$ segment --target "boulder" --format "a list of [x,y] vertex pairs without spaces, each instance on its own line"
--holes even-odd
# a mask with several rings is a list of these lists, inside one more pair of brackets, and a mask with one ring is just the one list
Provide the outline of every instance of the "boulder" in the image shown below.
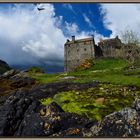
[[33,101],[29,98],[18,98],[15,96],[10,96],[9,99],[7,99],[3,106],[0,107],[0,135],[3,136],[10,136],[14,135],[14,134],[18,128],[21,122],[21,121],[24,117],[24,115],[26,111],[32,102]]
[[[44,121],[44,132],[46,136],[54,136],[54,135],[59,137],[60,136],[74,135],[79,134],[77,135],[82,135],[80,129],[83,128],[87,127],[90,122],[91,124],[91,120],[85,117],[84,117],[71,113],[64,112],[55,102],[53,102],[47,106],[41,110],[40,109],[40,114],[42,117]],[[71,130],[71,134],[70,133],[69,129]],[[78,128],[78,132],[74,132],[77,131],[77,130]],[[73,133],[72,131],[73,129],[74,131]]]
[[2,78],[8,78],[12,76],[13,76],[19,72],[20,71],[14,70],[16,69],[12,69],[4,73],[3,74],[1,77]]
[[[61,135],[66,136],[75,136],[75,135],[79,136],[83,136],[82,132],[82,128],[88,128],[89,123],[91,123],[91,120],[85,117],[80,116],[72,113],[67,113],[62,110],[60,106],[59,106],[54,102],[50,104],[47,106],[41,105],[39,101],[33,99],[33,97],[27,98],[29,97],[27,97],[22,94],[22,96],[23,97],[14,95],[10,96],[6,101],[3,106],[0,107],[0,136],[51,136],[54,134],[61,136]],[[93,120],[92,123],[93,125]]]
[[40,103],[37,101],[33,101],[26,111],[22,120],[17,131],[16,131],[14,135],[17,136],[43,136],[45,135],[43,126],[44,122],[44,121],[40,116],[38,109],[40,107]]
[[136,108],[126,108],[118,112],[115,112],[107,116],[102,120],[98,122],[94,125],[92,126],[90,130],[92,131],[94,137],[136,137],[140,136],[140,115],[137,107],[138,107],[139,102],[138,101],[134,103],[136,105],[132,106]]
[[10,86],[14,88],[19,88],[27,86],[31,86],[31,85],[35,84],[35,80],[32,78],[28,76],[21,75],[17,74],[18,75],[15,75],[9,78],[10,82]]
[[65,76],[67,77],[59,78],[61,80],[71,80],[77,78],[73,76]]
[[136,109],[137,112],[140,113],[140,99],[139,98],[135,100],[132,106],[132,108]]

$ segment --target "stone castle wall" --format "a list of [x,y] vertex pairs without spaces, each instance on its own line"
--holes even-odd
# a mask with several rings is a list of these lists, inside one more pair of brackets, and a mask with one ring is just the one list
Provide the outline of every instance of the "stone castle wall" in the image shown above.
[[89,38],[85,39],[75,40],[75,38],[72,38],[72,41],[68,41],[65,43],[64,50],[64,71],[68,72],[73,70],[82,63],[83,63],[85,59],[91,59],[104,57],[102,58],[118,58],[127,59],[127,57],[130,57],[130,59],[132,55],[135,57],[140,58],[140,48],[137,48],[132,54],[132,46],[128,46],[122,43],[120,39],[119,39],[117,35],[116,38],[110,39],[102,40],[97,44],[99,45],[95,45],[94,38]]
[[98,44],[99,48],[100,47],[102,51],[102,56],[105,57],[111,57],[115,58],[122,57],[124,52],[123,51],[122,47],[122,43],[120,39],[119,39],[117,35],[116,37],[112,39],[108,39],[100,41]]
[[67,42],[64,47],[65,47],[64,50],[64,65],[65,71],[72,71],[86,59],[94,59],[95,55],[94,46],[94,40],[92,39],[87,39],[89,40],[75,41]]
[[118,49],[119,48],[108,47],[110,48],[104,48],[102,49],[103,57],[108,58],[112,57],[113,58],[122,58],[124,55],[124,50],[122,48]]

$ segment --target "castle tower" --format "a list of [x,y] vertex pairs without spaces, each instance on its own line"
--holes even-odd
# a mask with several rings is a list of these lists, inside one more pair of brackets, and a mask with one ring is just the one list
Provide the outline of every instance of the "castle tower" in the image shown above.
[[71,71],[72,71],[78,66],[86,59],[94,59],[95,57],[95,45],[94,36],[93,36],[89,38],[82,39],[76,40],[74,35],[73,37],[72,35],[72,40],[67,40],[67,41],[64,45],[64,71],[68,72]]

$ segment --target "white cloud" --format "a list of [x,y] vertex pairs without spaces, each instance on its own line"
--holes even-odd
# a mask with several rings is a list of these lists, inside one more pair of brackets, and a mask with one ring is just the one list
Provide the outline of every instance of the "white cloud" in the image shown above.
[[91,27],[94,28],[94,27],[91,20],[90,19],[86,14],[83,14],[84,19],[87,24]]
[[106,37],[100,34],[95,31],[93,34],[94,36],[95,43],[98,44],[98,42],[102,39],[108,39],[108,37]]
[[[49,4],[40,4],[36,6],[34,5],[29,4],[25,5],[26,4],[22,5],[17,4],[15,7],[9,9],[10,12],[6,15],[5,12],[0,11],[0,45],[1,43],[0,50],[0,57],[5,60],[9,63],[11,64],[32,63],[38,63],[40,60],[48,62],[57,60],[58,62],[63,61],[63,45],[66,39],[61,29],[57,27],[58,22],[61,17],[55,17],[55,14],[53,5]],[[38,12],[37,7],[43,7],[46,9]]]
[[122,31],[123,31],[127,28],[128,29],[130,29],[137,33],[139,36],[140,38],[139,26],[140,28],[140,4],[102,4],[101,7],[101,14],[105,15],[104,16],[103,20],[104,24],[104,26],[108,29],[112,31],[112,33],[111,37],[113,37],[117,35],[120,35]]
[[75,23],[71,23],[65,22],[65,31],[67,34],[71,34],[72,35],[77,34],[77,33],[79,30],[79,28],[77,24]]

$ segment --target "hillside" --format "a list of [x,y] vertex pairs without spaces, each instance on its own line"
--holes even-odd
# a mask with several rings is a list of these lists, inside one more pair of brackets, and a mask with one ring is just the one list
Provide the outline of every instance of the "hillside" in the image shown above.
[[74,91],[72,88],[70,91],[66,92],[61,92],[56,95],[52,98],[42,99],[41,102],[46,105],[54,101],[57,103],[66,111],[79,114],[80,115],[84,115],[90,118],[97,120],[99,120],[109,114],[115,111],[118,111],[125,107],[130,107],[136,97],[140,95],[140,69],[128,69],[128,63],[123,60],[119,59],[100,59],[96,61],[95,65],[87,69],[79,71],[67,73],[53,74],[50,75],[46,74],[37,75],[33,74],[32,77],[38,80],[39,82],[44,83],[55,83],[64,82],[83,83],[87,83],[96,82],[100,83],[94,88],[90,88],[86,90],[82,91]]
[[121,59],[98,59],[93,66],[87,69],[73,72],[66,73],[48,74],[37,75],[35,74],[31,75],[32,77],[36,79],[42,83],[50,83],[64,81],[80,82],[81,83],[90,82],[94,81],[109,82],[113,84],[128,85],[132,85],[139,86],[140,84],[139,78],[140,70],[139,61],[136,65],[137,69],[131,69],[131,68],[127,62]]
[[0,90],[0,136],[36,136],[59,137],[111,137],[136,137],[140,135],[139,117],[140,103],[139,94],[140,96],[140,70],[138,65],[136,64],[137,69],[132,69],[125,60],[117,59],[98,59],[92,67],[82,70],[66,73],[44,74],[42,70],[36,67],[32,67],[31,69],[24,71],[11,70],[0,76],[0,83],[1,81]]
[[2,74],[7,71],[11,69],[7,63],[5,61],[1,60],[0,61],[0,74]]

